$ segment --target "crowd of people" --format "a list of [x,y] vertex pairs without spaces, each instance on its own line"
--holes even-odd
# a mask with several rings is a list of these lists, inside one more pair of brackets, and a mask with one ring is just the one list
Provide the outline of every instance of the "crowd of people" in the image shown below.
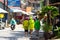
[[[36,33],[37,37],[39,35],[39,31],[44,24],[45,23],[43,23],[45,19],[46,21],[47,16],[41,19],[40,18],[36,16],[35,19],[35,21],[31,15],[29,18],[29,19],[28,21],[25,17],[23,21],[24,22],[22,22],[25,34],[26,37],[28,34],[32,35],[33,31],[34,31],[34,29],[37,34]],[[12,31],[13,30],[15,29],[15,25],[18,23],[16,21],[13,17],[10,21]],[[55,28],[54,27],[58,24],[54,24],[53,29],[52,27],[53,31],[52,31],[55,35],[56,33],[54,31]],[[58,21],[57,19],[56,21]],[[43,24],[43,25],[42,26],[42,24]]]
[[[23,21],[24,22],[22,22],[25,33],[25,36],[27,36],[29,31],[30,36],[32,33],[34,29],[37,33],[38,33],[40,29],[41,23],[40,25],[40,20],[37,16],[35,19],[35,21],[31,15],[29,18],[29,19],[28,21],[25,17]],[[13,30],[15,29],[15,25],[18,23],[16,21],[13,17],[10,21],[12,31]]]
[[40,28],[40,23],[39,18],[36,17],[36,18],[35,22],[34,20],[31,16],[29,20],[25,19],[24,18],[23,25],[25,32],[26,36],[27,35],[29,30],[30,36],[35,28],[36,32],[39,32]]

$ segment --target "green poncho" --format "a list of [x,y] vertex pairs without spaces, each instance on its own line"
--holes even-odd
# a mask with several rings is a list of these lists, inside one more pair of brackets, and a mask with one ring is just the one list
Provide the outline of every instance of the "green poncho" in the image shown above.
[[40,22],[41,21],[37,20],[35,22],[35,27],[34,25],[35,29],[36,30],[40,30],[40,25],[41,27]]

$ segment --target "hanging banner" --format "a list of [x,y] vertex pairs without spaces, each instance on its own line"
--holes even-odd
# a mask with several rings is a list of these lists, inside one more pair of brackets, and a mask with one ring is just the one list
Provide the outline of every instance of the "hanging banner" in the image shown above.
[[33,7],[26,7],[26,12],[29,12],[27,13],[31,12],[32,8]]
[[4,14],[0,14],[0,18],[4,18]]

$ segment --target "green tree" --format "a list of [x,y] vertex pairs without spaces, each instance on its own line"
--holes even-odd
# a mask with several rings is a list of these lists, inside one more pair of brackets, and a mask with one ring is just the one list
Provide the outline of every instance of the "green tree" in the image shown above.
[[[43,28],[46,32],[50,31],[52,27],[51,28],[52,24],[51,20],[52,21],[51,19],[54,19],[55,16],[59,15],[59,12],[57,7],[53,6],[44,6],[41,10],[41,12],[42,10],[41,15],[45,16],[43,15],[47,14],[47,22],[45,23],[45,27]],[[46,25],[47,25],[47,26],[46,27]],[[45,28],[46,28],[46,29],[45,30]]]

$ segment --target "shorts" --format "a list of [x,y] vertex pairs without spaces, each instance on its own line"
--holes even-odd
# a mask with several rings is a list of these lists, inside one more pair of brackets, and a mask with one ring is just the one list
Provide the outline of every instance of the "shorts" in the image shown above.
[[25,32],[28,32],[28,30],[25,30]]

